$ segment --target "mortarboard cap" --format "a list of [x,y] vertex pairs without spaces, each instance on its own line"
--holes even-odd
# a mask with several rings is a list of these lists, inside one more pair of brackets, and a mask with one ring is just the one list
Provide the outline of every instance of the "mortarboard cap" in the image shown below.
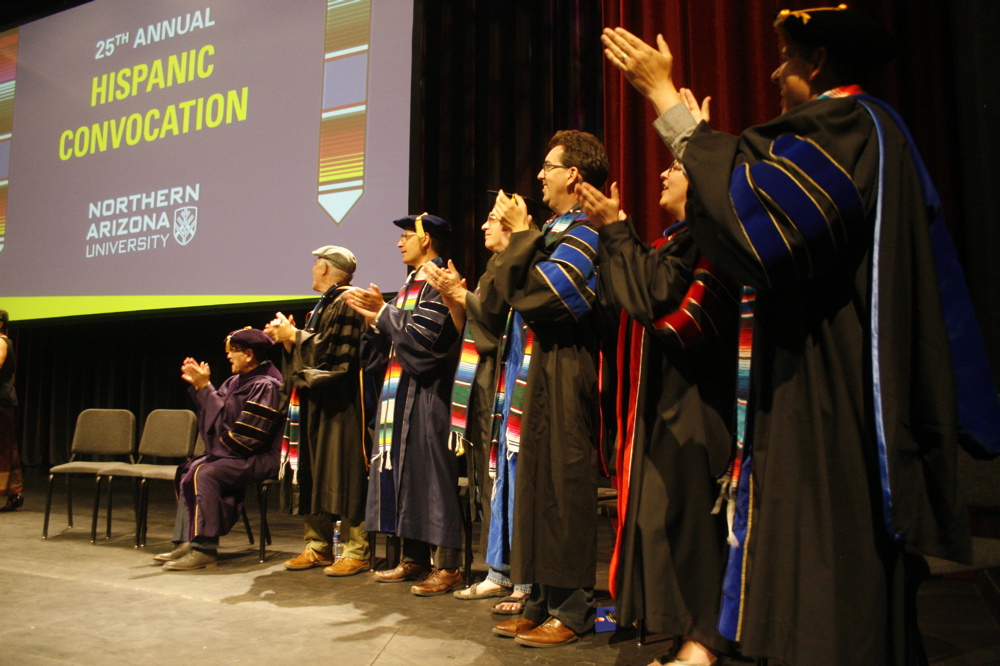
[[451,226],[448,222],[441,218],[427,213],[423,213],[419,215],[412,215],[402,218],[393,221],[393,224],[405,230],[414,230],[420,235],[425,232],[436,238],[446,239],[450,238]]
[[778,12],[774,25],[794,42],[809,48],[826,47],[833,58],[871,65],[880,65],[888,62],[895,56],[895,41],[891,34],[875,20],[859,12],[849,9],[845,3],[835,7],[822,7],[798,10],[783,9]]

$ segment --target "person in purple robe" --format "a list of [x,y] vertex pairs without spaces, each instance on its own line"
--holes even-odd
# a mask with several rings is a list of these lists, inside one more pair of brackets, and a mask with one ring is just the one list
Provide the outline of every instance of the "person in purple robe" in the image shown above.
[[247,328],[233,332],[226,338],[226,350],[233,374],[217,389],[211,384],[209,364],[187,357],[181,365],[182,378],[191,384],[189,392],[198,407],[198,428],[205,445],[205,453],[179,466],[175,479],[175,490],[178,501],[172,552],[154,556],[154,560],[164,563],[164,570],[186,571],[216,566],[218,562],[218,542],[240,519],[246,487],[277,476],[284,414],[281,395],[282,375],[265,356],[274,342],[260,330]]

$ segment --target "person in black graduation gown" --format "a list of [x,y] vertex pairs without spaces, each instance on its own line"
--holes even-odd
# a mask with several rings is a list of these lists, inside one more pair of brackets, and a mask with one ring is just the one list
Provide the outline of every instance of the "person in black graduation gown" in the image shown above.
[[522,618],[498,624],[492,631],[531,647],[552,647],[569,644],[592,630],[594,621],[593,590],[596,574],[596,524],[598,417],[596,282],[597,234],[577,204],[577,190],[584,181],[602,187],[608,172],[607,156],[599,139],[585,132],[566,130],[554,134],[539,174],[543,201],[555,214],[539,229],[532,228],[524,198],[499,193],[493,211],[512,232],[509,246],[496,256],[493,287],[499,297],[494,302],[509,304],[513,311],[501,357],[505,372],[503,422],[499,427],[508,451],[517,453],[510,577],[512,582],[533,584]]
[[[741,354],[737,409],[737,447],[729,489],[731,544],[720,613],[720,631],[747,655],[774,657],[787,664],[909,663],[918,658],[919,642],[906,639],[912,620],[904,606],[905,548],[966,562],[970,554],[968,522],[956,485],[955,458],[960,429],[956,382],[970,380],[951,359],[964,351],[950,345],[938,263],[946,244],[939,204],[903,122],[885,103],[865,95],[858,79],[893,53],[891,36],[869,19],[843,7],[781,12],[777,22],[783,61],[772,77],[782,93],[782,115],[737,137],[716,132],[695,121],[671,80],[673,56],[661,36],[655,49],[622,29],[604,30],[605,55],[658,110],[657,129],[686,169],[692,184],[687,216],[692,236],[711,262],[742,283]],[[996,396],[991,377],[976,395]]]
[[663,185],[659,205],[675,220],[653,244],[641,242],[629,218],[620,220],[617,184],[613,184],[611,198],[590,186],[582,187],[581,204],[592,225],[599,230],[603,255],[598,277],[598,299],[617,316],[621,309],[617,361],[619,420],[617,446],[618,533],[610,570],[610,584],[620,626],[642,621],[649,632],[685,637],[670,664],[711,664],[719,652],[736,652],[733,643],[722,637],[717,629],[721,586],[727,554],[725,514],[717,510],[718,478],[725,472],[730,458],[733,385],[739,290],[704,258],[684,221],[688,179],[678,161],[659,175]]
[[[284,346],[285,393],[291,397],[280,475],[284,510],[303,516],[305,548],[300,555],[283,563],[287,570],[304,570],[322,566],[328,576],[351,576],[370,569],[370,551],[364,520],[368,476],[367,459],[370,450],[360,364],[360,338],[365,325],[363,317],[347,305],[342,296],[353,287],[350,283],[357,266],[355,255],[347,248],[330,245],[317,247],[311,273],[313,289],[323,294],[310,313],[302,330],[296,328],[294,319],[279,312],[263,331]],[[342,552],[334,562],[332,548],[335,520],[339,520]]]

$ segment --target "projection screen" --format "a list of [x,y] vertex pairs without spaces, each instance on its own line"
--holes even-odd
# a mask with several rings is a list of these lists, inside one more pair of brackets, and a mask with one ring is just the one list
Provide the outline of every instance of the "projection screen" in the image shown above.
[[399,231],[390,221],[407,213],[410,115],[412,4],[397,0],[199,0],[95,1],[0,34],[0,305],[16,320],[229,303],[276,301],[309,296],[312,249],[329,243],[349,247],[358,257],[357,283],[396,286],[404,274],[395,247]]

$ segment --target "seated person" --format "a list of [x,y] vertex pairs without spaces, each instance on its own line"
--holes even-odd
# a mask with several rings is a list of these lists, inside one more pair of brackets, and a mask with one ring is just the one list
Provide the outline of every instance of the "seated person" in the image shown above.
[[186,357],[182,365],[182,378],[191,384],[189,392],[198,406],[198,428],[206,447],[205,454],[179,466],[175,479],[175,490],[178,501],[172,552],[154,556],[155,561],[163,562],[166,570],[186,571],[215,566],[218,562],[217,550],[219,537],[228,533],[240,518],[245,487],[277,476],[284,414],[281,405],[282,373],[269,361],[263,359],[274,342],[260,330],[247,328],[232,332],[226,339],[226,350],[233,374],[217,390],[210,382],[210,369],[207,363]]

